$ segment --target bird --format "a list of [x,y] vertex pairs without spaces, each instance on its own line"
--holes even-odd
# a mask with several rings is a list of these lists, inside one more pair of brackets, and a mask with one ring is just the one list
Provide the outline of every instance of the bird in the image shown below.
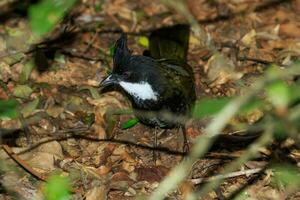
[[116,42],[113,57],[113,66],[112,73],[109,75],[100,83],[101,91],[105,91],[115,90],[120,91],[127,96],[131,103],[135,115],[139,121],[146,126],[164,129],[181,128],[184,136],[184,151],[188,151],[188,144],[185,131],[185,120],[176,120],[180,118],[184,119],[189,118],[196,99],[195,84],[194,74],[191,66],[186,62],[186,58],[188,43],[189,27],[185,25],[179,25],[171,27],[165,27],[152,32],[149,38],[149,45],[150,53],[148,56],[144,55],[133,55],[129,49],[127,43],[127,36],[124,32]]

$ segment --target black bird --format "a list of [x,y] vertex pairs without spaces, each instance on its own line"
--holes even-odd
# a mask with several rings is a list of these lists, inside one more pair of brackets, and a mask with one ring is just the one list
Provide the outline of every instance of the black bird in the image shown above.
[[[163,129],[168,129],[177,127],[181,127],[183,131],[185,143],[184,151],[188,148],[184,127],[184,121],[177,121],[178,117],[188,117],[196,99],[194,79],[192,68],[185,62],[187,53],[189,33],[189,27],[185,25],[178,25],[174,27],[158,29],[152,33],[149,39],[150,45],[150,57],[139,55],[132,55],[127,46],[127,38],[126,34],[122,34],[120,38],[116,41],[113,59],[113,70],[111,74],[101,82],[102,92],[109,88],[120,90],[128,97],[131,102],[135,114],[141,123],[153,127],[159,127]],[[175,120],[171,117],[175,115]]]

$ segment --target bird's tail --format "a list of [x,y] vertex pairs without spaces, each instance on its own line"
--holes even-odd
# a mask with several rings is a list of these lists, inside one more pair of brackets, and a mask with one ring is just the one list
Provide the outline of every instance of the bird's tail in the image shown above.
[[173,59],[177,60],[186,61],[186,60],[188,49],[189,40],[190,26],[186,24],[178,24],[180,25],[176,25],[169,27],[165,27],[154,30],[151,34],[149,38],[149,46],[150,56],[156,59],[166,58],[167,59]]

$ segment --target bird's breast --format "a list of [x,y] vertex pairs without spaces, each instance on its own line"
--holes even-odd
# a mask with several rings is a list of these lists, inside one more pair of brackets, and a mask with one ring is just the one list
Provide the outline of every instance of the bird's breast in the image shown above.
[[138,101],[157,101],[158,99],[158,94],[157,92],[153,90],[152,86],[147,82],[143,81],[135,83],[122,81],[119,83],[122,88],[131,96],[133,100]]

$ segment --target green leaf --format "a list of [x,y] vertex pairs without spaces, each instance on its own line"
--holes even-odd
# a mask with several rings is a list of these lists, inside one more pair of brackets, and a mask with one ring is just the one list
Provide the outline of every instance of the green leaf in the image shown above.
[[25,85],[19,85],[15,87],[13,93],[13,94],[15,97],[24,98],[28,98],[29,96],[33,91],[29,86]]
[[290,103],[294,103],[300,100],[300,91],[299,93],[300,89],[300,83],[299,83],[295,85],[291,85],[290,88]]
[[193,117],[195,118],[199,118],[208,117],[213,115],[219,112],[232,98],[227,97],[224,97],[215,99],[204,98],[202,99],[197,101],[193,110]]
[[65,200],[70,199],[71,194],[70,191],[70,184],[68,178],[57,175],[50,176],[46,184],[44,193],[45,195],[45,199],[48,200]]
[[270,101],[271,101],[274,106],[279,107],[287,107],[288,103],[289,105],[290,97],[290,91],[288,87],[285,82],[281,81],[277,81],[273,83],[266,88],[266,91]]
[[36,111],[36,109],[39,104],[39,100],[38,98],[26,104],[25,105],[21,110],[21,114],[22,113],[24,117],[28,117],[35,109]]
[[19,104],[17,100],[13,99],[5,100],[1,100],[0,98],[0,118],[1,120],[8,119],[16,119],[18,116],[19,115],[17,109],[18,111],[18,108]]
[[76,1],[77,0],[65,0],[61,1],[55,0],[43,0],[38,3],[29,7],[29,14],[30,24],[32,28],[33,32],[35,32],[37,35],[42,36],[52,30],[55,25],[60,21],[68,10],[73,6]]
[[298,188],[300,185],[300,175],[298,170],[296,167],[289,165],[282,165],[278,166],[275,166],[274,169],[275,173],[274,174],[274,179],[279,186],[286,186]]
[[122,124],[121,127],[121,129],[125,130],[126,129],[130,128],[136,125],[139,121],[137,118],[132,118],[134,119],[130,119]]
[[243,106],[242,107],[240,110],[239,114],[246,114],[250,113],[256,109],[261,108],[259,107],[263,107],[264,103],[262,100],[258,99],[254,99]]
[[148,48],[149,46],[149,39],[148,38],[144,36],[140,36],[138,42],[141,46]]
[[27,62],[23,67],[22,71],[20,75],[20,83],[25,83],[28,79],[34,66],[33,61],[31,60]]

